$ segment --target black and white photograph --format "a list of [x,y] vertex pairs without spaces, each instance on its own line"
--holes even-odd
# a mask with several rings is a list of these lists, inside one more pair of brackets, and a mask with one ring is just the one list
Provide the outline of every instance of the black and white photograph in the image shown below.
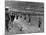
[[31,2],[25,1],[14,1],[10,0],[9,2],[9,0],[5,0],[5,35],[11,35],[16,34],[14,35],[19,34],[25,34],[38,33],[44,33],[44,3],[42,2],[33,2],[29,1]]

